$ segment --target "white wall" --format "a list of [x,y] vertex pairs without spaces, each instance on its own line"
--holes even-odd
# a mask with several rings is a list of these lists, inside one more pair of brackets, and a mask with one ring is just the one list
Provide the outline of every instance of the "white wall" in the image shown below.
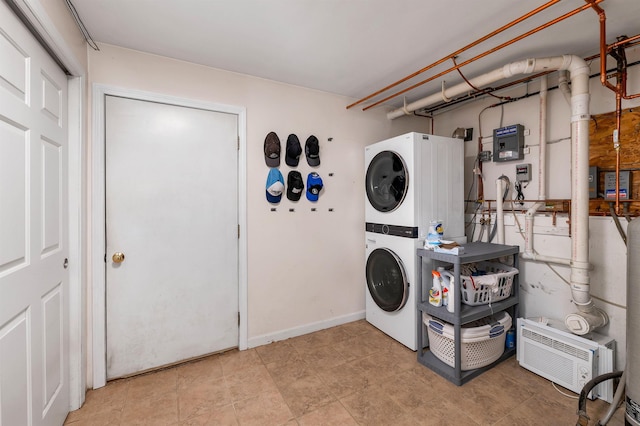
[[75,59],[78,60],[81,67],[86,70],[87,68],[87,45],[83,35],[79,29],[66,5],[65,0],[34,0],[40,3],[55,26],[69,47]]
[[[107,45],[100,45],[100,52],[90,51],[90,82],[224,104],[246,107],[247,117],[248,310],[249,345],[253,346],[364,317],[364,146],[386,138],[411,131],[428,132],[430,124],[428,119],[410,117],[395,121],[388,121],[383,110],[365,112],[344,109],[353,100],[331,94],[288,85]],[[323,179],[326,189],[316,204],[312,204],[304,197],[296,204],[284,198],[274,213],[265,198],[265,183],[268,170],[263,157],[263,140],[270,130],[277,133],[284,148],[289,133],[296,133],[303,144],[311,133],[321,141],[321,165],[317,170]],[[311,170],[303,156],[298,168],[305,177]],[[281,171],[285,177],[290,169],[281,159]]]
[[[592,294],[596,304],[609,315],[610,323],[598,331],[617,340],[617,358],[617,368],[624,368],[626,341],[626,249],[611,217],[590,217],[590,263],[594,266],[590,276]],[[503,174],[515,183],[515,164],[531,162],[533,180],[523,192],[526,199],[536,199],[538,195],[539,98],[535,96],[505,105],[502,113],[499,107],[488,109],[481,116],[482,135],[487,137],[483,150],[492,150],[492,130],[499,127],[502,114],[502,125],[521,124],[531,133],[525,137],[525,144],[530,147],[530,153],[521,161],[499,163],[483,162],[484,188],[484,199],[496,200],[496,179]],[[568,283],[570,271],[568,267],[521,260],[520,288],[522,297],[521,314],[527,317],[543,316],[563,320],[567,314],[575,312]],[[474,128],[474,140],[465,144],[465,183],[467,192],[473,176],[472,167],[477,153],[478,117],[482,109],[497,102],[496,98],[487,98],[435,116],[436,134],[449,134],[457,127]],[[535,221],[534,247],[538,253],[567,258],[572,255],[566,215],[558,215],[554,226],[551,215],[537,215]],[[571,147],[568,139],[547,146],[547,199],[570,199]],[[570,109],[560,91],[554,90],[548,93],[548,142],[570,137]],[[601,86],[599,78],[591,78],[590,83],[590,114],[598,114],[615,111],[615,94]],[[524,246],[524,218],[523,214],[513,215],[508,203],[505,207],[505,243]],[[638,93],[640,89],[640,67],[629,68],[628,93]],[[515,97],[539,91],[539,81],[514,88],[504,95]],[[628,62],[638,59],[640,48],[627,50]],[[640,99],[623,102],[623,109],[640,105]],[[599,62],[595,60],[591,66],[592,74],[598,72]],[[549,87],[556,86],[556,77],[550,77]],[[622,135],[622,155],[624,156],[624,135]],[[626,221],[623,217],[622,224],[626,231]]]

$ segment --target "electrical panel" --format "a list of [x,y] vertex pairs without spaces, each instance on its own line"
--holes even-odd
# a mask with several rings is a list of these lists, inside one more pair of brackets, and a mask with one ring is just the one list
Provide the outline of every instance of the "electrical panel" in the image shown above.
[[517,124],[493,130],[493,162],[503,162],[507,161],[520,160],[524,158],[524,126]]
[[[622,171],[618,174],[620,175],[619,190],[619,199],[630,199],[631,183],[631,177],[629,171]],[[616,176],[615,172],[606,172],[605,175],[605,184],[604,182],[605,198],[608,199],[616,199]]]
[[527,163],[523,164],[520,164],[516,165],[516,181],[519,182],[529,182],[531,179],[531,164]]

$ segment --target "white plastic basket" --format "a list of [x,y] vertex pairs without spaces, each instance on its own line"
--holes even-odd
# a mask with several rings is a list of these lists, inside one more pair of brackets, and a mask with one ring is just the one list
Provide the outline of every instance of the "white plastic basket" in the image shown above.
[[[461,370],[465,371],[486,366],[497,360],[503,354],[505,347],[506,331],[511,328],[512,320],[508,312],[503,312],[462,326],[461,333]],[[423,321],[427,328],[430,351],[439,359],[449,366],[455,367],[454,326],[441,320],[432,317],[423,312]]]
[[475,265],[479,271],[484,271],[486,275],[473,276],[461,275],[461,301],[466,304],[474,306],[487,304],[508,298],[511,294],[514,276],[519,273],[518,269],[504,264],[489,262],[480,262]]

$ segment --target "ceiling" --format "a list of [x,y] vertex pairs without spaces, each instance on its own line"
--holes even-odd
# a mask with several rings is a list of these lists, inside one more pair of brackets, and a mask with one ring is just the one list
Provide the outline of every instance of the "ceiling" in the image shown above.
[[[71,0],[92,38],[96,41],[286,83],[320,90],[359,99],[425,67],[544,4],[549,0],[515,1],[511,0],[165,0]],[[469,78],[519,59],[569,54],[585,56],[597,53],[599,46],[599,23],[597,13],[588,9],[462,68],[462,72]],[[585,0],[561,0],[543,11],[458,56],[458,64],[586,4]],[[639,32],[640,0],[604,0],[600,5],[606,12],[607,42],[611,43],[620,35],[634,36]],[[443,79],[448,87],[462,81],[456,71],[405,94],[407,102],[440,90]],[[411,80],[404,86],[420,81],[452,66],[452,60],[448,61]],[[384,103],[394,107],[402,106],[401,96]]]

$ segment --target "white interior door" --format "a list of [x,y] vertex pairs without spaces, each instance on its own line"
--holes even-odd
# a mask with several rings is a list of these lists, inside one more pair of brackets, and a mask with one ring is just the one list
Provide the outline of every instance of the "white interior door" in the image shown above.
[[65,266],[68,255],[67,174],[67,80],[65,75],[14,15],[4,2],[0,2],[0,425],[61,425],[67,415],[69,406],[68,361],[68,273]]
[[[229,348],[238,346],[238,162],[237,157],[238,115],[106,95],[105,113],[106,203],[106,245],[107,379],[113,379]],[[119,263],[114,260],[114,253],[123,253],[125,259]]]

